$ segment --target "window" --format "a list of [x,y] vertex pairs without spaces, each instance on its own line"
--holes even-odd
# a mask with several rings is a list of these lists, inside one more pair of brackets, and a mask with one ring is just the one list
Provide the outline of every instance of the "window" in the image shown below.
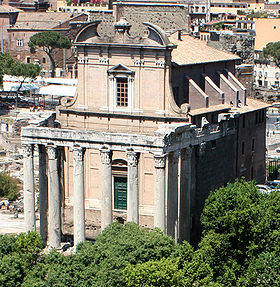
[[252,152],[256,151],[255,150],[255,140],[256,139],[252,138]]
[[30,57],[28,55],[26,58],[26,63],[30,63],[31,61]]
[[117,94],[116,103],[117,107],[127,107],[128,105],[128,79],[126,78],[118,78],[116,79],[117,87]]
[[110,94],[110,98],[109,109],[112,111],[117,110],[131,112],[133,108],[134,81],[134,71],[120,64],[116,66],[111,68],[107,72],[109,76]]
[[16,43],[17,47],[22,47],[23,45],[23,40],[22,39],[18,39],[17,41],[17,45]]
[[42,59],[42,63],[46,63],[46,58],[44,56]]
[[127,209],[127,179],[126,177],[114,176],[114,209],[118,209],[125,210]]
[[242,123],[242,127],[245,128],[246,123],[246,119],[244,114],[243,116]]
[[244,155],[245,153],[245,142],[242,142],[241,147],[241,154]]

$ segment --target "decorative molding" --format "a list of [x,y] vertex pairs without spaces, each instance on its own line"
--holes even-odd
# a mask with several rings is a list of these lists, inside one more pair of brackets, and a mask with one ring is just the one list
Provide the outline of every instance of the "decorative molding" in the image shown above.
[[55,160],[57,157],[57,147],[52,145],[48,145],[50,146],[47,146],[48,159],[51,160]]
[[109,62],[109,59],[104,57],[99,57],[99,63],[106,64],[110,63]]
[[138,163],[139,154],[135,152],[132,150],[128,150],[127,153],[128,165],[131,166],[135,167],[139,164]]
[[22,144],[23,151],[23,155],[25,158],[32,157],[33,157],[34,145],[32,144],[24,144],[23,146]]
[[166,154],[161,154],[163,155],[154,155],[154,160],[155,168],[165,168],[166,164]]
[[80,147],[73,147],[73,160],[76,161],[83,161],[84,157],[84,149]]
[[134,59],[134,61],[133,61],[135,66],[144,66],[145,61],[140,59]]
[[198,152],[200,156],[204,155],[206,147],[206,141],[205,143],[204,141],[200,143],[198,148]]
[[105,165],[110,165],[112,162],[112,152],[109,148],[105,147],[103,147],[101,148],[100,149],[101,163]]
[[166,62],[164,61],[166,60],[155,60],[155,65],[158,67],[164,67]]

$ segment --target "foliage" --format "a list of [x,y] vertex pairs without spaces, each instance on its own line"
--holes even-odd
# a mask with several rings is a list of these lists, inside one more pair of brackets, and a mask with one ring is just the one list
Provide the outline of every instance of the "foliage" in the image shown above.
[[132,266],[134,265],[129,265],[125,268],[123,272],[125,281],[128,287],[162,287],[160,286],[169,287],[174,286],[178,287],[185,286],[183,272],[178,269],[177,263],[170,259],[163,258],[158,261],[150,261]]
[[280,67],[280,41],[276,42],[269,42],[263,50],[264,57],[267,58],[271,57],[277,66]]
[[103,283],[107,286],[123,286],[122,270],[129,264],[143,263],[152,260],[159,260],[170,256],[175,249],[175,243],[173,239],[163,234],[158,228],[151,231],[140,227],[134,223],[128,223],[122,226],[119,222],[115,222],[105,229],[101,235],[99,235],[94,245],[95,258],[94,259],[98,269],[96,276],[96,281],[98,286],[102,286]]
[[260,254],[256,260],[252,261],[247,270],[244,276],[240,278],[239,282],[239,286],[249,287],[250,286],[260,286],[264,287],[279,286],[280,284],[280,262],[279,253],[277,257],[275,253],[269,253],[265,252]]
[[17,198],[18,194],[18,183],[17,179],[13,178],[7,173],[0,173],[0,197],[4,197],[9,199],[10,200],[14,200]]
[[55,62],[54,57],[54,50],[57,49],[68,49],[71,47],[71,43],[69,39],[67,37],[60,33],[56,31],[45,31],[37,33],[31,37],[28,43],[28,44],[30,48],[31,52],[35,52],[37,48],[39,48],[43,50],[49,57],[51,62],[52,68],[52,75],[50,76],[54,77]]
[[3,80],[3,75],[6,74],[14,76],[22,76],[23,80],[20,85],[18,91],[21,87],[24,80],[28,77],[33,79],[37,76],[38,76],[41,70],[40,66],[36,64],[28,63],[28,64],[15,60],[7,53],[3,54],[4,53],[0,53],[0,83],[2,86]]
[[[1,250],[0,261],[0,287],[14,287],[21,286],[24,279],[27,274],[38,262],[40,257],[40,253],[42,249],[42,242],[39,234],[34,232],[30,232],[28,233],[23,233],[17,236],[9,236],[5,235],[0,237],[0,246]],[[5,248],[5,244],[7,245]]]

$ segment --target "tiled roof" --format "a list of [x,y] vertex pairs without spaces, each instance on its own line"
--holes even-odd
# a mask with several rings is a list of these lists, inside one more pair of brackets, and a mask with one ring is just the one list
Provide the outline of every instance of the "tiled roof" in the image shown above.
[[186,65],[202,63],[216,62],[223,61],[236,60],[241,59],[236,55],[230,53],[218,50],[209,46],[203,41],[196,39],[186,35],[182,35],[181,38],[183,40],[179,40],[176,38],[177,34],[173,35],[169,37],[170,42],[178,46],[172,52],[172,61],[179,65]]
[[42,12],[21,12],[23,13],[19,13],[17,20],[15,24],[11,29],[16,29],[45,30],[52,29],[65,22],[69,20],[73,20],[74,19],[78,16],[80,16],[80,14],[77,15],[76,14],[74,18],[71,13],[66,13],[48,12],[50,13]]
[[22,10],[18,9],[8,5],[3,4],[1,5],[0,6],[0,13],[5,13],[18,12],[22,12]]

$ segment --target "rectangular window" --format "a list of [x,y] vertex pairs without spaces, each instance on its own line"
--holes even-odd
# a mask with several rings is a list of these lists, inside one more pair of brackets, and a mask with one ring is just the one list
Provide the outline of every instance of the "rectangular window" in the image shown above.
[[23,45],[23,40],[22,39],[18,39],[17,41],[17,45],[18,47],[22,47]]
[[116,103],[118,107],[128,107],[128,79],[126,78],[116,78],[117,88],[117,95]]
[[244,155],[245,153],[245,142],[242,142],[241,147],[241,154]]
[[245,115],[243,115],[242,123],[242,127],[245,128],[246,122]]
[[42,59],[42,63],[46,63],[46,58],[44,56]]
[[255,150],[255,139],[253,137],[252,142],[252,152],[256,151]]
[[119,209],[126,210],[127,208],[127,178],[125,177],[114,176],[114,209]]
[[26,58],[26,63],[30,63],[31,61],[30,57],[28,55]]

